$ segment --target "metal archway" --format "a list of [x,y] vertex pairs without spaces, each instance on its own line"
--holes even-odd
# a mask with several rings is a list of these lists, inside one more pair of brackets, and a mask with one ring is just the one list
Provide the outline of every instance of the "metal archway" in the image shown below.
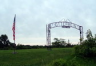
[[46,26],[46,42],[48,46],[51,46],[51,29],[57,27],[67,28],[71,28],[71,27],[76,29],[80,31],[80,45],[83,38],[83,27],[78,25],[71,22],[65,21],[59,21],[61,22],[56,22],[50,23],[47,25]]

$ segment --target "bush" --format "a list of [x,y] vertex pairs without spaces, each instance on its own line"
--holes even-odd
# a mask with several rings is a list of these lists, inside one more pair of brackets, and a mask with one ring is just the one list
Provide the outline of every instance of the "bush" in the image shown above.
[[76,56],[89,57],[96,57],[96,35],[94,38],[92,35],[91,31],[89,29],[87,32],[87,39],[82,42],[81,45],[75,46],[75,54]]
[[89,44],[93,45],[92,44],[92,43],[85,42],[80,45],[76,46],[75,47],[75,55],[77,56],[90,57],[96,57],[96,46],[90,46]]
[[73,59],[67,60],[65,61],[64,59],[60,59],[53,61],[51,65],[49,66],[78,66],[78,65],[75,60],[74,57]]
[[52,62],[52,66],[67,66],[66,61],[62,59],[57,59],[59,60],[56,60]]

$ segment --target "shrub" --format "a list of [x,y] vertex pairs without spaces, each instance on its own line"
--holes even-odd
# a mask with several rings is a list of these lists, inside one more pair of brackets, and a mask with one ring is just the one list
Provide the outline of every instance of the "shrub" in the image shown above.
[[76,56],[89,57],[96,57],[96,36],[94,37],[93,38],[92,34],[90,30],[88,31],[87,32],[87,39],[82,42],[81,45],[75,46],[75,54]]
[[[53,61],[51,65],[50,66],[78,66],[78,65],[75,60],[74,61],[74,57],[73,59],[66,61],[64,59],[60,59]],[[76,65],[76,64],[77,64],[77,65]]]
[[57,59],[59,60],[56,60],[52,62],[52,66],[67,66],[66,61],[62,59]]

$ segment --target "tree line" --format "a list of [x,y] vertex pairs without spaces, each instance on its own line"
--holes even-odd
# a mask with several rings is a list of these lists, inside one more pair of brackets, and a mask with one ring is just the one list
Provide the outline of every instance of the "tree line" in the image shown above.
[[[2,34],[0,37],[0,49],[6,49],[4,50],[9,49],[15,49],[13,48],[20,49],[34,49],[43,48],[47,48],[49,46],[45,45],[46,46],[40,45],[41,46],[37,45],[31,46],[32,45],[27,45],[19,44],[17,45],[9,41],[8,36],[6,34]],[[62,40],[57,38],[54,38],[54,41],[52,43],[51,48],[59,48],[68,47],[72,47],[74,46],[69,43],[65,43],[67,42],[64,40]]]

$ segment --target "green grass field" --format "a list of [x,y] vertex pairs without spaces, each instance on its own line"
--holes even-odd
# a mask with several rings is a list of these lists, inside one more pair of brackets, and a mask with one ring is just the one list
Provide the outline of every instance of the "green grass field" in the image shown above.
[[57,48],[59,49],[55,48],[53,49],[50,51],[49,51],[46,49],[28,49],[20,50],[16,50],[17,54],[13,54],[13,50],[0,50],[0,66],[46,66],[54,60],[62,58],[62,59],[66,59],[69,58],[72,52],[72,48]]
[[0,50],[0,66],[52,66],[51,63],[56,60],[60,59],[64,59],[69,65],[67,66],[96,66],[96,62],[94,61],[96,61],[93,57],[93,59],[87,59],[85,58],[81,59],[83,58],[78,58],[72,55],[73,51],[73,48],[56,48],[52,49],[51,51],[49,51],[46,49],[28,49],[20,50],[16,50],[17,54],[13,54],[13,50]]

